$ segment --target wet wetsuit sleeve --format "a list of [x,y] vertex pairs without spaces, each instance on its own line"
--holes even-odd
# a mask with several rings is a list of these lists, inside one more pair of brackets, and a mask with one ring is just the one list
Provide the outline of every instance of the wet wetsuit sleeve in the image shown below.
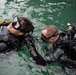
[[44,57],[44,59],[47,63],[54,62],[55,60],[55,62],[60,60],[60,59],[64,54],[64,50],[63,50],[59,48],[58,47],[55,51]]
[[46,65],[46,61],[44,59],[37,51],[33,42],[32,43],[32,39],[29,37],[30,38],[25,38],[25,40],[24,40],[28,48],[28,50],[33,59],[36,63],[37,64],[42,65]]
[[51,53],[48,55],[44,57],[41,56],[37,51],[32,41],[33,40],[28,39],[30,38],[25,38],[25,41],[28,48],[29,53],[30,53],[33,58],[33,60],[35,60],[37,64],[45,66],[43,65],[45,65],[50,62],[58,61],[63,54],[64,54],[63,50],[62,50],[58,48],[57,49],[57,50],[52,53]]

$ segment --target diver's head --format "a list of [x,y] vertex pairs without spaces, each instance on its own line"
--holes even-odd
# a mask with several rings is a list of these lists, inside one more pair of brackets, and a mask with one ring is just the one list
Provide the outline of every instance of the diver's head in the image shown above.
[[56,27],[57,26],[51,25],[50,25],[46,27],[41,31],[41,39],[45,42],[54,42],[58,39],[59,35],[58,31]]
[[8,29],[12,34],[16,34],[20,32],[19,36],[20,35],[23,35],[27,33],[33,32],[34,28],[34,26],[33,26],[31,21],[28,19],[24,17],[20,17],[20,18],[17,16],[16,15],[13,19],[12,23],[9,24],[7,28],[8,28]]

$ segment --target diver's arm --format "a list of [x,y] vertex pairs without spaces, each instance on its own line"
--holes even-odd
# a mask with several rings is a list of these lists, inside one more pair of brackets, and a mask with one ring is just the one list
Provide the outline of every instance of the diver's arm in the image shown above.
[[48,63],[56,61],[59,61],[60,59],[64,54],[64,50],[63,50],[59,48],[58,47],[55,51],[44,57],[44,60]]
[[28,50],[31,55],[33,59],[36,63],[37,64],[42,65],[46,65],[46,61],[44,59],[37,51],[33,42],[32,41],[31,37],[29,35],[26,39],[25,37],[25,42],[28,48]]

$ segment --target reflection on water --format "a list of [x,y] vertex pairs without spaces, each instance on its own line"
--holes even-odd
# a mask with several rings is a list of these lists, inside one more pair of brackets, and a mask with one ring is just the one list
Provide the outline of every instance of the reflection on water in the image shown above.
[[[39,38],[40,37],[40,33],[43,28],[47,25],[51,24],[55,24],[58,28],[59,29],[66,28],[67,23],[76,23],[76,0],[0,0],[0,19],[11,19],[16,15],[23,16],[28,18],[32,21],[34,26],[35,26],[34,35],[35,36]],[[63,68],[63,67],[56,64],[54,65],[51,64],[43,67],[44,66],[36,65],[35,63],[32,59],[27,50],[26,47],[22,47],[20,51],[19,52],[8,54],[10,53],[4,54],[0,54],[0,74],[3,75],[74,75],[76,74],[75,69],[69,69],[66,67]],[[41,53],[45,53],[41,50],[43,49],[41,45],[39,43],[35,44],[38,45],[38,48]]]

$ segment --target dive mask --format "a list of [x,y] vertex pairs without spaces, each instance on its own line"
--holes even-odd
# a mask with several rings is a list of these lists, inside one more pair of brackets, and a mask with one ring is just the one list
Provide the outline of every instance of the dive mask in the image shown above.
[[21,26],[18,16],[15,16],[13,19],[12,26],[14,29],[22,31],[21,30]]
[[49,41],[50,38],[58,35],[58,31],[57,30],[54,34],[48,37],[47,37],[42,34],[41,35],[41,39],[44,43],[45,42]]

